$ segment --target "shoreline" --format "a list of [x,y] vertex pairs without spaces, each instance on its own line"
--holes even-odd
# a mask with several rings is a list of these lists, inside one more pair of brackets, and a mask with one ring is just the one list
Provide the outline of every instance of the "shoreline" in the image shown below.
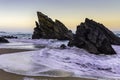
[[[0,69],[0,79],[3,80],[27,80],[25,79],[30,80],[28,79],[32,80],[30,79],[35,80],[33,79],[38,80],[96,80],[94,79],[84,78],[80,77],[82,78],[78,77],[53,77],[39,76],[26,76],[12,73],[4,71],[5,70]],[[0,48],[0,55],[5,54],[10,54],[18,52],[33,51],[32,50],[28,49],[17,49],[13,48],[15,49],[11,48]]]
[[[104,78],[94,78],[82,76],[84,77],[81,76],[79,77],[54,77],[40,76],[31,76],[21,75],[13,73],[8,72],[1,69],[0,70],[0,79],[3,80],[97,80],[104,79],[102,80],[111,79],[115,80],[120,78],[106,78],[108,77]],[[35,50],[33,49],[25,49],[11,48],[0,48],[0,55],[9,54],[13,54],[19,52],[21,52],[22,55],[22,52],[33,51]]]
[[30,80],[28,79],[33,80],[97,80],[95,79],[84,78],[74,77],[52,77],[38,76],[25,76],[12,73],[6,72],[5,71],[0,69],[0,79],[3,80]]

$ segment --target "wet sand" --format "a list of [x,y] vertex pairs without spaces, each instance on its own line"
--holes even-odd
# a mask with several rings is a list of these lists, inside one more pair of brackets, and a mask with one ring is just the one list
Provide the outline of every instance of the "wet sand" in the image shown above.
[[[44,77],[40,76],[36,77],[28,76],[19,75],[7,72],[6,72],[2,70],[0,70],[0,80],[35,80],[33,79],[38,80],[95,80],[93,79],[81,78],[67,77],[62,78],[60,77]],[[1,48],[0,50],[0,54],[8,54],[18,52],[33,51],[32,50],[28,49],[15,49],[5,48]],[[25,79],[26,78],[28,79]]]
[[6,48],[0,48],[0,54],[8,54],[18,52],[22,52],[29,51],[33,51],[30,49],[18,49]]
[[6,72],[2,70],[0,70],[0,80],[24,80],[25,78],[29,78],[26,80],[35,80],[33,79],[38,80],[92,80],[94,79],[81,78],[67,77],[63,78],[59,77],[45,77],[39,76],[41,77],[36,77],[24,76],[10,73]]

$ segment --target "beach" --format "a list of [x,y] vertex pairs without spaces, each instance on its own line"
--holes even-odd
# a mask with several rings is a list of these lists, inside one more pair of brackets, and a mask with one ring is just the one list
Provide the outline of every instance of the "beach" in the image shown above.
[[0,7],[1,11],[0,16],[0,80],[120,80],[120,18],[120,0],[90,0],[49,0],[0,0]]
[[[2,44],[0,44],[0,80],[91,80],[95,79],[100,80],[100,79],[107,80],[111,79],[114,80],[119,79],[119,75],[120,75],[119,71],[119,67],[120,61],[119,63],[120,57],[120,52],[119,54],[120,48],[120,46],[116,46],[114,45],[112,46],[118,54],[118,55],[109,56],[97,55],[91,54],[86,51],[85,50],[74,47],[70,48],[68,47],[65,49],[61,49],[60,46],[62,44],[66,44],[69,42],[67,41],[63,41],[55,40],[49,39],[51,40],[43,39],[36,40],[26,39],[9,39],[10,43]],[[44,46],[46,47],[41,47],[41,45]],[[114,64],[113,62],[114,60]],[[115,73],[116,71],[116,75]]]
[[[82,78],[78,78],[76,77],[77,78],[73,77],[50,77],[36,76],[27,76],[15,74],[3,71],[4,70],[0,70],[0,80],[93,80],[95,79]],[[0,55],[6,54],[10,54],[14,53],[19,52],[32,51],[29,49],[15,49],[11,48],[13,49],[7,48],[1,48],[0,51]]]

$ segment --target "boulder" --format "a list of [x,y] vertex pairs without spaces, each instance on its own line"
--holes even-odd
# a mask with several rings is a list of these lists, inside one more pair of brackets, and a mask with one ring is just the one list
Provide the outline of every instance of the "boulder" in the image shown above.
[[10,42],[2,37],[0,37],[0,43],[8,43]]
[[34,32],[32,36],[32,39],[38,39],[42,38],[47,39],[55,39],[64,40],[68,40],[73,39],[73,34],[71,30],[67,30],[69,29],[62,23],[58,20],[55,20],[55,22],[50,18],[42,13],[41,12],[37,12],[38,19],[38,23],[36,20],[35,24],[36,22],[36,27],[34,28]]
[[81,23],[81,24],[77,26],[77,30],[73,40],[70,40],[69,44],[68,42],[68,46],[75,46],[79,48],[82,48],[86,50],[91,53],[96,54],[105,54],[109,55],[116,54],[116,53],[112,47],[111,45],[113,44],[116,45],[120,45],[120,38],[116,36],[113,32],[108,29],[102,24],[96,22],[92,20],[90,20],[87,18],[86,18],[84,23]]

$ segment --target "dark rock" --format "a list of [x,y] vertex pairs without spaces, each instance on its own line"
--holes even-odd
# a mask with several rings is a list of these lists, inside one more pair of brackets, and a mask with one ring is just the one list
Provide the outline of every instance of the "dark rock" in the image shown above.
[[67,45],[70,46],[74,46],[85,49],[89,52],[95,54],[107,54],[111,55],[112,54],[116,54],[116,53],[112,47],[111,44],[118,45],[120,45],[120,38],[118,37],[112,32],[108,29],[102,24],[96,22],[92,20],[90,20],[86,18],[85,23],[81,23],[78,27],[77,25],[77,30],[73,40],[70,40],[69,44]]
[[66,49],[66,45],[64,44],[63,44],[59,47],[62,49]]
[[0,38],[0,43],[9,43],[9,41],[1,37]]
[[17,39],[17,37],[15,36],[2,36],[0,37],[11,39]]
[[50,18],[49,17],[45,15],[40,12],[37,12],[38,18],[38,23],[36,20],[35,24],[36,22],[36,27],[34,28],[34,32],[32,36],[32,39],[38,39],[42,38],[49,39],[55,39],[64,40],[68,40],[73,39],[73,36],[72,31],[68,30],[66,26],[58,20],[55,20],[55,22]]
[[111,71],[113,69],[111,68],[97,68],[98,70],[102,70]]

